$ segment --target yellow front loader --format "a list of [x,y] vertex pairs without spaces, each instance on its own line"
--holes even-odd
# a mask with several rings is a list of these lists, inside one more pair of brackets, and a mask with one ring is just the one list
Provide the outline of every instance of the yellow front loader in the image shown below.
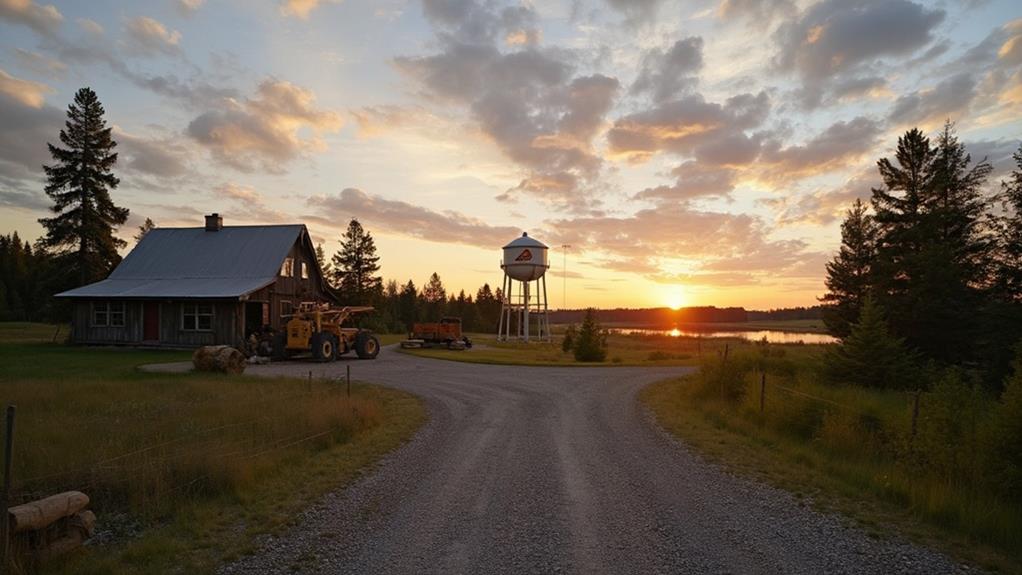
[[296,312],[290,315],[283,333],[278,333],[273,342],[273,358],[278,359],[286,359],[303,354],[311,354],[312,358],[319,361],[333,361],[343,354],[354,351],[360,359],[374,359],[378,355],[380,347],[379,339],[370,331],[354,327],[342,327],[345,321],[355,315],[374,311],[372,306],[354,306],[339,308],[333,308],[326,304],[302,303]]

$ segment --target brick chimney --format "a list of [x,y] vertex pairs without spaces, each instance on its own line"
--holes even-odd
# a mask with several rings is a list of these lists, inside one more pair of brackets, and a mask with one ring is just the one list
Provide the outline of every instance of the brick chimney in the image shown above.
[[221,230],[223,226],[223,220],[221,216],[217,213],[213,213],[205,216],[205,230],[208,231],[215,232]]

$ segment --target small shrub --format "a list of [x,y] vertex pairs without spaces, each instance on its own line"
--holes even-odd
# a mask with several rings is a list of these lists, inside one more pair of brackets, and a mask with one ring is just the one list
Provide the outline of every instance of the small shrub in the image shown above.
[[596,320],[594,308],[588,308],[573,348],[574,356],[577,361],[594,362],[601,362],[605,360],[607,355],[606,334],[600,327]]
[[562,352],[567,353],[572,351],[577,337],[577,331],[575,325],[571,324],[566,328],[561,345]]
[[992,481],[1002,493],[1017,500],[1022,500],[1022,346],[1020,344],[1014,364],[1014,374],[1005,384],[1005,388],[992,414],[989,429],[984,438],[984,445],[988,452],[987,456],[990,463]]
[[700,372],[700,395],[704,398],[719,398],[729,404],[734,405],[740,403],[745,394],[747,386],[745,379],[752,369],[752,363],[746,358],[737,354],[729,355],[722,353],[714,357],[710,357],[703,362]]

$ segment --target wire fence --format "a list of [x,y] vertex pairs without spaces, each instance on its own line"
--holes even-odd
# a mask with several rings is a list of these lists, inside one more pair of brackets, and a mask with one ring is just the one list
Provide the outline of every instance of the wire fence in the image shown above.
[[[310,370],[307,388],[300,391],[268,394],[253,400],[230,403],[235,410],[248,411],[265,405],[290,407],[276,413],[208,426],[153,441],[62,469],[21,477],[6,473],[4,507],[26,502],[61,491],[76,490],[107,497],[105,503],[117,505],[108,494],[135,492],[142,494],[143,503],[120,501],[122,505],[143,514],[152,499],[147,493],[164,498],[173,497],[228,471],[232,466],[267,457],[277,457],[289,450],[317,440],[349,435],[366,423],[359,409],[361,399],[351,399],[350,371],[347,378],[313,378]],[[319,420],[297,421],[303,415],[296,412],[295,405],[320,409]],[[190,466],[181,464],[191,458],[198,459]],[[102,416],[90,419],[94,425]]]

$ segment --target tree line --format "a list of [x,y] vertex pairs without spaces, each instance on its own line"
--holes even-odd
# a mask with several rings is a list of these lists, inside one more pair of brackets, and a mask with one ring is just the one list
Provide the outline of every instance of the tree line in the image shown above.
[[380,266],[374,239],[357,219],[352,219],[338,241],[339,249],[327,260],[321,243],[316,249],[317,260],[329,287],[344,305],[371,305],[377,308],[377,314],[363,318],[363,326],[385,333],[406,333],[415,322],[426,321],[435,322],[446,316],[460,317],[465,331],[496,331],[503,295],[500,288],[493,290],[487,282],[473,294],[461,290],[456,294],[447,291],[438,273],[434,272],[419,288],[411,278],[402,284],[393,279],[385,281],[379,274]]
[[894,159],[882,158],[876,163],[884,186],[873,189],[868,203],[857,200],[848,211],[841,229],[841,249],[827,266],[824,320],[830,332],[843,339],[843,345],[830,354],[829,367],[836,378],[885,387],[925,388],[928,370],[954,369],[997,390],[1009,371],[1013,350],[1022,337],[1022,145],[1014,155],[1015,169],[993,194],[988,190],[992,166],[984,159],[974,163],[949,120],[932,141],[920,129],[911,129],[898,139]]

